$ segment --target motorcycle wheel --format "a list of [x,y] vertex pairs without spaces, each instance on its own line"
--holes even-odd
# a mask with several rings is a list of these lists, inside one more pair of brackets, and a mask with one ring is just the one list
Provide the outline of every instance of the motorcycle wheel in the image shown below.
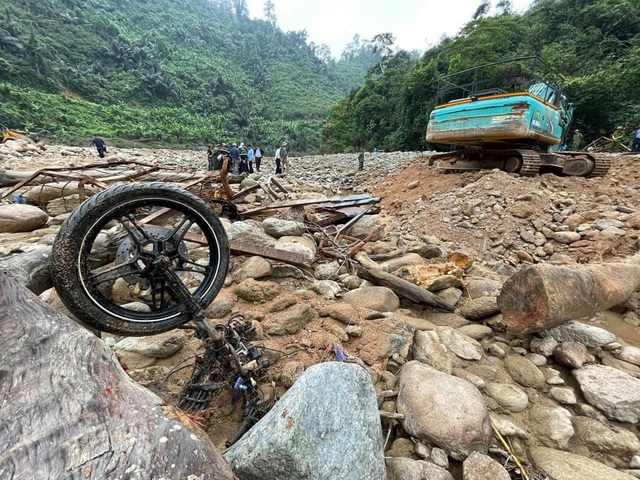
[[211,303],[222,288],[229,264],[229,247],[224,228],[218,218],[207,204],[194,195],[181,189],[160,183],[117,185],[96,195],[79,206],[61,226],[53,246],[52,274],[55,288],[66,307],[80,320],[99,330],[122,335],[151,335],[173,329],[191,320],[180,300],[162,279],[152,273],[151,262],[162,256],[202,309]]

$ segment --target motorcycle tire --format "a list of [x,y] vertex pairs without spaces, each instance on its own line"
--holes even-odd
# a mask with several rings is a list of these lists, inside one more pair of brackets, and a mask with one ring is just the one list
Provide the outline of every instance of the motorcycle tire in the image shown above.
[[[94,195],[78,207],[61,226],[53,246],[52,274],[55,288],[64,304],[79,320],[99,330],[116,334],[141,336],[161,333],[178,327],[192,319],[179,298],[156,274],[150,274],[150,263],[161,254],[180,279],[189,278],[189,292],[202,309],[207,307],[216,297],[223,285],[229,264],[229,245],[223,225],[210,207],[195,195],[175,187],[160,183],[118,185]],[[115,297],[114,290],[119,281],[121,291],[134,296],[132,303]],[[188,245],[205,245],[209,248],[200,248],[198,261],[190,259]]]

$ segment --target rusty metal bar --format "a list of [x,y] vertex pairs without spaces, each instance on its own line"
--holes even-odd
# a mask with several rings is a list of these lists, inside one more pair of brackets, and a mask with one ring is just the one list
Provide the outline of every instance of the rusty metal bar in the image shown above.
[[259,245],[250,244],[236,241],[230,241],[230,247],[231,253],[237,255],[255,255],[285,262],[296,266],[307,267],[311,266],[310,260],[305,256],[301,254]]

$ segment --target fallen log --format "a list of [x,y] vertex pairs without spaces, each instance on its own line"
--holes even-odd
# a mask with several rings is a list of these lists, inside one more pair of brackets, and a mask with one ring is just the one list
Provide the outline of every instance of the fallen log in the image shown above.
[[98,479],[105,478],[152,479],[168,478],[200,478],[230,480],[234,477],[228,466],[203,432],[189,428],[177,419],[181,414],[163,403],[159,397],[134,383],[122,369],[110,349],[99,339],[53,309],[5,274],[0,273],[0,415],[0,479],[51,478]]
[[522,269],[507,279],[498,298],[498,306],[503,316],[503,321],[510,332],[523,333],[550,328],[569,320],[588,317],[621,303],[640,288],[640,264],[628,263],[612,263],[606,264],[563,266],[556,266],[541,264]]
[[454,307],[433,293],[426,290],[412,283],[377,269],[371,269],[364,267],[360,267],[357,273],[359,277],[381,286],[387,287],[394,291],[399,296],[414,302],[431,306],[448,311],[454,311]]

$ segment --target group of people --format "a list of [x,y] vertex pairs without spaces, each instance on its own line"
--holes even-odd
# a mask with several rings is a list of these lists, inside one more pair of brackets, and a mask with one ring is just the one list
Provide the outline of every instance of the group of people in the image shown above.
[[[263,155],[262,151],[258,145],[246,145],[241,142],[239,146],[234,142],[230,148],[226,143],[221,143],[216,146],[211,143],[208,144],[207,153],[207,157],[208,163],[207,168],[209,171],[222,170],[226,160],[228,163],[228,168],[231,173],[236,174],[260,172]],[[282,142],[275,152],[276,174],[284,174],[289,168],[287,146],[287,142]]]
[[[618,126],[611,135],[610,141],[610,145],[608,149],[611,152],[618,152],[622,150],[623,141],[626,135],[625,132],[624,127]],[[572,141],[570,147],[571,151],[579,151],[585,148],[586,142],[580,130],[576,129],[573,133]],[[636,152],[640,152],[640,125],[632,136],[632,142],[631,151]]]

